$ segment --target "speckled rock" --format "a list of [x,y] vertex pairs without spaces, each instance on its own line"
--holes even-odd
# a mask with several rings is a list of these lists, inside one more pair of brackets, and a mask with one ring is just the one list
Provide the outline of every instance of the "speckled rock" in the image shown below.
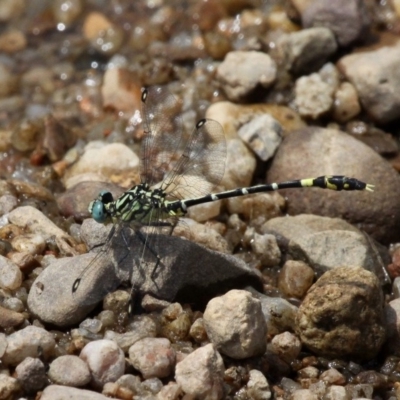
[[276,182],[305,177],[319,176],[326,174],[344,175],[357,178],[368,183],[379,185],[378,191],[370,192],[337,192],[328,190],[312,189],[305,189],[300,193],[295,189],[287,189],[280,193],[288,198],[287,212],[291,215],[306,213],[316,214],[333,217],[340,217],[345,216],[347,220],[373,236],[379,242],[391,242],[400,240],[400,232],[398,228],[400,221],[400,205],[398,201],[400,194],[400,185],[393,182],[400,182],[399,176],[389,164],[370,148],[352,137],[336,130],[317,128],[307,128],[296,132],[285,138],[278,150],[267,176],[268,182]]
[[15,370],[17,378],[24,390],[29,393],[33,393],[43,388],[47,383],[47,379],[46,375],[45,366],[42,361],[38,358],[26,357],[22,362],[18,364]]
[[335,88],[329,83],[324,81],[322,77],[317,72],[307,76],[303,76],[297,79],[295,85],[295,104],[301,117],[316,119],[327,113],[331,108],[333,104],[333,96]]
[[248,358],[257,355],[264,354],[266,347],[266,324],[262,311],[260,301],[256,299],[247,291],[232,290],[223,296],[214,298],[208,303],[203,317],[204,323],[209,339],[216,347],[222,353],[236,359]]
[[253,51],[232,51],[227,54],[224,60],[219,66],[217,70],[217,78],[221,83],[229,99],[235,101],[239,100],[247,95],[259,85],[267,88],[273,83],[276,77],[277,68],[275,63],[271,57],[265,53]]
[[199,348],[187,356],[180,362],[176,365],[175,374],[176,381],[187,395],[190,395],[200,400],[213,399],[217,400],[224,398],[223,379],[224,367],[223,360],[212,344],[207,345]]
[[337,358],[352,357],[362,360],[371,359],[377,354],[385,339],[385,332],[383,310],[383,294],[378,280],[374,274],[357,267],[340,267],[326,273],[312,286],[300,307],[296,319],[296,330],[303,344],[318,355],[330,356]]
[[129,348],[129,358],[135,368],[140,371],[144,379],[155,377],[162,378],[167,377],[173,370],[176,356],[169,340],[164,338],[145,338],[138,341]]
[[4,364],[16,366],[27,357],[40,357],[48,358],[53,352],[55,345],[55,341],[52,335],[44,329],[34,326],[28,326],[7,336],[7,347],[2,360]]
[[90,372],[86,362],[85,362],[77,356],[71,355],[64,355],[55,359],[50,365],[48,373],[49,378],[56,384],[66,386],[70,386],[77,387],[84,386],[90,382],[91,378]]
[[383,47],[372,51],[347,55],[339,61],[338,66],[346,77],[355,87],[363,107],[373,119],[382,124],[390,122],[398,118],[398,109],[400,105],[400,75],[396,67],[400,61],[400,45],[395,46]]
[[268,350],[276,354],[285,361],[289,364],[297,358],[300,353],[301,349],[301,343],[299,339],[293,334],[289,332],[284,332],[274,336],[268,347]]
[[82,350],[79,357],[86,362],[91,373],[91,382],[94,387],[101,388],[106,382],[114,382],[124,374],[125,364],[124,354],[120,348],[116,344],[116,343],[110,340],[97,340],[89,343]]

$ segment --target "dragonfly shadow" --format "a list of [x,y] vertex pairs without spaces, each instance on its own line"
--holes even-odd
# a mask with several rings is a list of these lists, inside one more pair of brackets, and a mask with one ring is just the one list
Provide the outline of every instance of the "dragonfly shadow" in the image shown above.
[[[149,294],[158,298],[173,301],[179,293],[186,293],[185,298],[194,303],[201,293],[202,297],[228,290],[234,287],[242,287],[250,285],[261,291],[262,285],[257,271],[249,267],[245,263],[234,256],[213,251],[188,240],[179,237],[159,234],[150,234],[145,237],[146,241],[132,228],[127,225],[118,229],[114,233],[94,256],[90,270],[90,276],[83,276],[82,283],[82,293],[75,298],[82,304],[91,304],[101,301],[106,294],[116,289],[123,282],[130,282],[134,292],[140,295]],[[102,245],[109,232],[109,228],[87,221],[89,228],[101,229],[104,233],[95,235],[89,233],[93,246],[95,236],[98,242],[95,247]],[[87,229],[84,222],[83,229]],[[194,295],[190,298],[191,291]],[[149,245],[153,246],[150,250]]]

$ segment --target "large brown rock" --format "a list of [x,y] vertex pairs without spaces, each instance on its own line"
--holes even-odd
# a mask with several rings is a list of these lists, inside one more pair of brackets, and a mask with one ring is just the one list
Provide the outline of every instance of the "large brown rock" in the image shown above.
[[324,274],[311,288],[299,309],[296,319],[296,330],[303,344],[318,355],[339,358],[349,357],[364,360],[372,359],[379,351],[385,339],[384,315],[383,310],[383,295],[378,279],[374,274],[359,267],[340,267]]
[[274,159],[267,176],[268,182],[276,182],[325,175],[347,175],[375,185],[375,192],[338,192],[314,188],[308,189],[288,189],[279,192],[288,198],[288,206],[287,210],[290,215],[295,215],[304,213],[343,218],[359,228],[367,232],[379,242],[388,243],[400,240],[400,178],[393,168],[371,148],[350,136],[338,130],[313,127],[302,129],[291,134],[283,141]]

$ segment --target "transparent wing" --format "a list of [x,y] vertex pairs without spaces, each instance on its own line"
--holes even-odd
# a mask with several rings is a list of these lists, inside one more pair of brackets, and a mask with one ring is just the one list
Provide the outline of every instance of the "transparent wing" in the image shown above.
[[182,153],[173,168],[166,176],[162,184],[162,188],[173,198],[188,198],[199,197],[210,193],[221,180],[223,176],[225,168],[226,150],[226,145],[224,133],[222,126],[216,121],[208,119],[202,119],[197,123],[195,128],[190,136]]
[[168,192],[170,198],[185,198],[202,196],[211,192],[216,185],[221,181],[225,170],[226,148],[225,136],[222,126],[216,121],[205,119],[200,120],[190,136],[185,136],[183,131],[181,118],[177,113],[180,109],[180,104],[167,88],[159,87],[153,87],[144,90],[142,97],[145,132],[145,137],[142,144],[142,168],[141,172],[142,180],[150,185],[162,182],[161,187]]
[[142,94],[143,112],[143,119],[145,134],[142,144],[141,155],[141,177],[143,182],[153,185],[163,180],[165,172],[170,170],[171,160],[176,159],[182,144],[182,122],[179,115],[180,109],[180,104],[177,100],[166,88],[160,87],[145,88]]

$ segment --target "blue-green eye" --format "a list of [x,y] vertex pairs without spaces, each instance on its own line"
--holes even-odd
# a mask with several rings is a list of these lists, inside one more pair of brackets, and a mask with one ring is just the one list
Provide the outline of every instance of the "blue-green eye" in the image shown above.
[[91,213],[92,217],[95,221],[99,223],[103,223],[106,219],[107,218],[105,208],[103,203],[99,200],[95,200],[92,205],[91,208]]
[[109,215],[109,214],[106,209],[105,205],[113,201],[113,197],[111,193],[105,190],[100,192],[96,200],[92,201],[89,206],[89,212],[91,213],[92,217],[96,222],[101,223],[105,222]]

